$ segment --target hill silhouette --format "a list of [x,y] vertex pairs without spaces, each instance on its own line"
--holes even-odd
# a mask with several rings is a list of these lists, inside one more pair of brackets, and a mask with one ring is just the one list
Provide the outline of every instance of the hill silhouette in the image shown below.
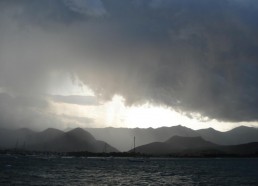
[[253,142],[258,142],[258,129],[256,128],[244,126],[240,126],[240,127],[235,128],[226,132],[223,132],[217,131],[211,128],[198,130],[197,131],[201,137],[202,136],[205,139],[212,142],[223,145],[235,145]]
[[155,155],[166,155],[175,154],[184,156],[187,155],[199,156],[202,155],[214,155],[218,154],[225,155],[258,155],[258,142],[249,143],[245,144],[237,145],[221,145],[215,144],[205,140],[201,137],[191,137],[173,136],[168,140],[164,142],[156,142],[141,146],[138,147],[134,150],[138,153],[148,154]]
[[101,140],[105,141],[112,145],[121,151],[128,151],[132,149],[133,145],[133,141],[134,135],[136,138],[136,146],[140,146],[154,142],[163,142],[167,140],[173,136],[194,137],[200,136],[205,140],[221,145],[235,145],[253,142],[258,142],[258,129],[256,128],[241,126],[226,132],[222,132],[215,130],[212,128],[197,130],[193,130],[183,126],[179,125],[177,126],[167,127],[155,128],[157,129],[149,128],[114,128],[111,127],[107,128],[87,128],[86,130],[93,134],[97,138]]
[[147,144],[153,142],[162,142],[175,135],[182,136],[187,136],[191,137],[198,136],[200,135],[195,131],[186,127],[179,125],[178,126],[168,127],[161,127],[156,129],[150,128],[132,128],[134,129],[128,128],[115,128],[111,127],[105,128],[87,128],[86,130],[90,132],[92,134],[97,138],[101,140],[105,141],[112,145],[121,151],[127,151],[133,148],[133,143],[134,135],[136,138],[136,146],[139,146]]
[[9,130],[5,129],[0,131],[0,147],[3,149],[20,149],[42,151],[65,152],[85,151],[97,153],[98,152],[117,152],[118,150],[113,147],[105,142],[97,140],[88,132],[80,128],[77,128],[70,131],[66,132],[56,129],[49,128],[44,131],[40,132],[35,132],[27,129]]
[[207,141],[200,137],[187,137],[177,136],[173,136],[168,140],[164,142],[156,142],[141,146],[140,146],[135,149],[136,151],[137,152],[147,154],[165,154],[178,153],[187,150],[198,150],[216,148],[218,145],[215,144]]
[[[80,128],[72,129],[66,132],[56,129],[50,128],[40,132],[36,132],[25,128],[13,130],[5,129],[0,129],[0,149],[15,148],[24,148],[30,150],[36,149],[41,150],[56,150],[60,151],[89,149],[92,151],[103,152],[106,148],[106,152],[113,151],[117,149],[126,152],[132,149],[134,136],[136,137],[136,147],[152,143],[165,142],[173,136],[192,137],[202,137],[202,139],[218,145],[234,145],[245,144],[254,142],[258,142],[258,129],[256,128],[241,126],[226,132],[221,132],[210,128],[198,130],[193,130],[183,126],[179,125],[177,126],[167,127],[163,127],[155,129],[151,128],[143,129],[145,128],[136,128],[132,129],[128,128],[89,128],[85,130]],[[54,147],[58,142],[58,146]],[[106,143],[110,145],[105,145]]]

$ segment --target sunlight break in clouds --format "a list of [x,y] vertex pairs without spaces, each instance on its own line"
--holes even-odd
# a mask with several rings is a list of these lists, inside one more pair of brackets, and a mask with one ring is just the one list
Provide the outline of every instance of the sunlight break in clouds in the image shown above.
[[[232,123],[228,123],[222,127],[222,123],[215,120],[200,121],[200,120],[194,118],[190,118],[173,110],[168,107],[160,106],[156,106],[149,103],[146,103],[142,105],[128,106],[125,105],[125,99],[119,95],[115,95],[111,100],[107,102],[103,102],[99,105],[83,105],[62,103],[52,102],[52,113],[56,114],[62,119],[65,124],[66,128],[71,128],[76,126],[87,127],[95,127],[99,128],[106,127],[122,127],[137,128],[135,127],[144,128],[150,128],[148,127],[157,128],[163,126],[168,126],[182,125],[194,129],[198,129],[212,127],[217,130],[226,131],[236,126]],[[247,125],[251,123],[242,123],[242,125]]]

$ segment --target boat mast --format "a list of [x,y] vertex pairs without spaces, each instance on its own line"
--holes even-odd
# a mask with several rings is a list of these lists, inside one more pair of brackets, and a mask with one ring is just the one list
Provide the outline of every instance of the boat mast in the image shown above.
[[107,143],[104,144],[104,150],[103,148],[104,151],[102,152],[107,153],[106,151],[107,147]]
[[135,135],[134,137],[134,154],[135,152]]

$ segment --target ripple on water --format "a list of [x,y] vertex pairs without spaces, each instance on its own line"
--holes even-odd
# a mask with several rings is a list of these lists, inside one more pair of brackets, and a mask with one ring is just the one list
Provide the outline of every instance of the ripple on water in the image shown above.
[[172,159],[166,160],[162,159],[139,163],[130,162],[125,159],[112,159],[112,161],[102,161],[97,158],[53,158],[23,157],[0,156],[0,185],[56,185],[54,186],[63,185],[190,185],[258,185],[257,171],[258,159],[240,159],[236,160],[232,159]]

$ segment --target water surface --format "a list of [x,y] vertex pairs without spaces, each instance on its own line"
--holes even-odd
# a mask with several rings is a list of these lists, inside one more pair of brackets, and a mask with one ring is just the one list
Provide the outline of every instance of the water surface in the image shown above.
[[216,159],[187,158],[165,159],[153,159],[143,162],[134,162],[130,161],[126,158],[117,158],[105,160],[98,158],[72,158],[51,157],[51,158],[39,156],[12,156],[2,155],[0,158],[0,186],[11,185],[95,185],[190,185],[226,185],[258,185],[258,159],[253,158],[233,159],[228,158]]

